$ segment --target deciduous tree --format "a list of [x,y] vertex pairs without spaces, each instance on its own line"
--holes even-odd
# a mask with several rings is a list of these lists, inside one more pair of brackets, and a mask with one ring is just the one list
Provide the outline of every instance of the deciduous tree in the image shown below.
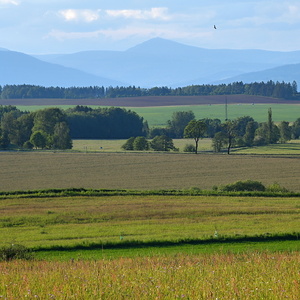
[[198,152],[198,144],[200,139],[203,138],[206,131],[206,125],[203,121],[199,120],[191,120],[185,128],[184,131],[184,137],[186,138],[190,138],[194,139],[195,143],[195,154],[199,153]]

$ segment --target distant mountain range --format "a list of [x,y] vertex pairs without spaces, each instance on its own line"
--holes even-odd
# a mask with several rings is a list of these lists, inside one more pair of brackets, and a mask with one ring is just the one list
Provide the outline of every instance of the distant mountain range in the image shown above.
[[242,81],[246,83],[272,80],[290,82],[295,81],[300,83],[300,51],[284,52],[257,50],[250,50],[206,49],[190,46],[159,38],[155,38],[124,51],[87,51],[70,54],[38,55],[34,57],[29,55],[0,48],[0,63],[1,67],[0,78],[0,85],[9,84],[34,84],[46,86],[91,86],[95,85],[102,86],[126,86],[133,85],[147,88],[157,86],[179,87],[195,84],[211,84],[228,83],[236,81]]

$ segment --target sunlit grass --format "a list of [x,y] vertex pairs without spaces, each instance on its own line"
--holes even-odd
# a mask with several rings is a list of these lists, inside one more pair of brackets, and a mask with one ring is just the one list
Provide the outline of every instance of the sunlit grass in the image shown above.
[[[92,151],[93,152],[124,152],[122,145],[126,143],[126,139],[110,140],[79,140],[75,139],[73,142],[73,150],[77,151],[88,152]],[[173,139],[174,146],[179,149],[180,152],[182,152],[186,144],[195,144],[194,139]],[[203,139],[199,141],[199,151],[212,151],[212,143],[211,139]],[[151,149],[145,152],[154,152]],[[151,140],[149,138],[149,143]]]
[[140,299],[254,299],[291,299],[296,300],[300,298],[299,279],[299,271],[300,257],[299,252],[287,253],[252,252],[241,254],[185,255],[133,258],[122,258],[111,260],[101,260],[57,262],[36,261],[30,262],[18,261],[8,263],[0,262],[0,297],[6,299]]
[[275,198],[184,196],[112,196],[110,197],[83,197],[32,199],[2,199],[0,203],[0,226],[1,244],[17,243],[30,247],[52,246],[56,245],[69,246],[86,243],[115,243],[132,240],[146,242],[155,240],[160,241],[174,241],[186,239],[206,239],[212,237],[217,230],[219,236],[236,236],[287,233],[298,231],[300,208],[300,198]]
[[248,148],[243,148],[236,150],[234,150],[234,153],[243,154],[256,154],[263,155],[261,154],[282,155],[299,155],[300,153],[300,140],[293,140],[285,144],[276,144],[265,146],[254,147]]
[[[225,120],[225,105],[214,104],[216,105],[194,105],[170,106],[148,107],[136,107],[126,108],[136,112],[146,120],[150,127],[158,127],[167,125],[167,121],[171,119],[173,113],[177,111],[193,111],[197,119],[209,118],[216,119],[214,118],[220,119],[223,123]],[[294,122],[299,116],[300,107],[299,104],[279,104],[273,103],[271,104],[254,104],[256,105],[248,104],[229,104],[227,110],[228,114],[227,117],[232,120],[238,118],[238,117],[249,116],[253,117],[256,122],[265,122],[267,119],[267,113],[269,108],[272,108],[272,115],[273,121],[278,122],[285,121]],[[49,107],[49,105],[40,106],[18,106],[19,109],[29,111],[33,111]],[[56,106],[63,109],[67,109],[76,105],[64,105],[60,106]],[[93,108],[97,108],[100,106],[90,106]]]

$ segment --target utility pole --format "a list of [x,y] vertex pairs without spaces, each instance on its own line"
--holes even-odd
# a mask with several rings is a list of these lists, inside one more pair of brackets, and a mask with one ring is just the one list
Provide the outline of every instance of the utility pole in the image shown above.
[[228,119],[228,109],[227,96],[225,96],[225,121],[229,120]]

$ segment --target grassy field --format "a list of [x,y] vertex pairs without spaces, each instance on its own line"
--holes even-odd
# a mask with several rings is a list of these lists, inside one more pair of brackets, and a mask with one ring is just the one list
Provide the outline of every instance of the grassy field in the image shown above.
[[[300,295],[299,285],[300,241],[282,241],[230,243],[222,243],[221,238],[226,235],[239,237],[245,234],[252,236],[259,234],[270,236],[274,233],[286,233],[298,230],[300,206],[300,198],[253,197],[161,196],[114,196],[110,197],[28,198],[2,198],[0,202],[0,226],[1,244],[19,243],[31,247],[50,247],[54,245],[69,246],[83,245],[87,250],[48,251],[35,252],[35,261],[22,261],[0,262],[0,297],[6,299],[176,299],[298,299]],[[142,247],[123,249],[118,247],[130,240],[143,241],[176,241],[187,238],[206,239],[212,236],[217,241],[213,243],[186,245],[181,243],[176,247]],[[105,242],[115,243],[116,249],[106,248]],[[97,249],[88,250],[93,242],[99,245]]]
[[[292,140],[285,144],[277,144],[265,146],[256,147],[248,148],[233,148],[231,153],[238,154],[252,154],[275,155],[273,154],[282,155],[300,155],[300,140]],[[73,150],[83,152],[125,152],[121,147],[127,140],[73,140]],[[174,146],[179,149],[180,152],[183,152],[185,145],[190,144],[195,144],[194,140],[190,139],[173,139]],[[199,141],[199,151],[208,151],[212,151],[212,139],[203,139]]]
[[299,268],[300,258],[299,253],[258,253],[254,253],[234,255],[230,254],[220,254],[200,256],[190,255],[178,255],[174,257],[121,258],[114,260],[59,262],[27,262],[19,261],[7,263],[0,263],[1,270],[0,275],[0,297],[6,299],[132,299],[136,300],[173,299],[263,299],[279,300],[284,299],[298,300],[300,296],[299,281]]
[[[165,126],[172,116],[173,112],[178,111],[193,111],[197,119],[210,118],[218,118],[223,122],[225,119],[225,109],[224,105],[216,104],[211,105],[198,105],[176,106],[139,107],[124,107],[136,112],[146,120],[147,120],[150,127],[156,127]],[[300,104],[282,104],[271,103],[267,104],[232,104],[228,105],[228,119],[234,119],[245,116],[252,116],[257,122],[265,122],[267,119],[267,113],[269,108],[272,107],[272,116],[274,122],[286,121],[293,122],[300,117]],[[48,105],[40,106],[16,106],[23,111],[33,111],[49,107]],[[69,105],[57,106],[64,109],[66,109],[75,106]],[[99,106],[90,106],[96,108]]]
[[[300,198],[274,197],[182,196],[137,196],[90,196],[19,198],[15,196],[2,196],[0,200],[0,245],[20,244],[36,249],[34,261],[22,261],[0,262],[0,299],[194,299],[300,299],[299,281],[300,245],[298,240],[271,240],[271,236],[282,236],[299,231]],[[0,191],[6,191],[72,187],[151,190],[156,189],[187,189],[193,187],[210,190],[214,185],[233,183],[238,180],[256,179],[266,185],[276,182],[292,191],[300,192],[300,144],[295,142],[289,144],[247,149],[235,149],[232,155],[202,153],[198,155],[180,153],[145,153],[123,152],[120,148],[124,140],[96,141],[76,140],[72,152],[0,152]],[[174,111],[193,110],[197,118],[217,118],[225,120],[224,105],[196,105],[190,106],[132,108],[149,122],[150,126],[164,126]],[[274,121],[293,121],[299,118],[299,105],[275,104],[230,104],[227,115],[231,119],[250,114],[257,121],[266,121],[268,108],[272,107]],[[241,239],[245,235],[249,237],[262,237],[270,240],[230,242],[223,242],[223,238]],[[210,151],[211,141],[207,139],[200,141],[200,151]],[[181,149],[192,140],[174,140],[175,146]],[[42,108],[25,106],[21,110],[34,110]],[[141,246],[128,246],[132,241],[140,242]],[[62,247],[61,251],[54,250],[54,246]],[[199,241],[193,245],[189,240]]]
[[[165,126],[167,121],[171,119],[173,112],[178,111],[187,111],[191,110],[194,112],[196,119],[210,118],[215,119],[215,118],[220,119],[223,123],[225,120],[225,109],[224,105],[200,105],[196,106],[188,106],[166,107],[131,108],[135,111],[147,121],[151,127],[160,126]],[[233,104],[228,106],[228,119],[234,119],[245,116],[251,116],[258,122],[266,122],[268,109],[272,107],[272,117],[274,122],[286,121],[293,122],[300,117],[300,105],[296,104],[254,104],[256,105],[248,104]]]
[[240,180],[260,180],[265,186],[276,182],[292,191],[300,191],[299,181],[300,175],[300,160],[298,155],[265,155],[261,156],[255,155],[196,154],[170,153],[112,153],[108,152],[92,153],[46,152],[31,152],[2,152],[0,156],[0,187],[1,191],[59,188],[66,188],[79,187],[99,189],[103,188],[114,189],[136,189],[141,190],[164,189],[181,189],[195,187],[203,189],[211,189],[214,185],[228,184]]
[[176,241],[192,239],[206,240],[211,238],[215,235],[219,238],[227,236],[238,237],[242,236],[269,235],[291,233],[298,230],[300,209],[300,198],[253,197],[203,196],[150,196],[109,196],[95,197],[85,196],[38,198],[28,198],[2,197],[0,204],[0,230],[1,240],[0,245],[11,244],[20,244],[30,247],[43,247],[87,245],[91,243],[102,244],[106,251],[106,243],[121,243],[133,240],[145,243],[155,241],[163,245],[163,241]]
[[[86,152],[125,152],[121,147],[127,140],[73,140],[73,150],[77,151]],[[182,153],[186,144],[195,144],[194,139],[173,139],[174,146],[179,149]],[[202,139],[199,143],[199,151],[212,151],[212,143],[211,139]],[[300,148],[300,141],[299,143],[299,150]]]

